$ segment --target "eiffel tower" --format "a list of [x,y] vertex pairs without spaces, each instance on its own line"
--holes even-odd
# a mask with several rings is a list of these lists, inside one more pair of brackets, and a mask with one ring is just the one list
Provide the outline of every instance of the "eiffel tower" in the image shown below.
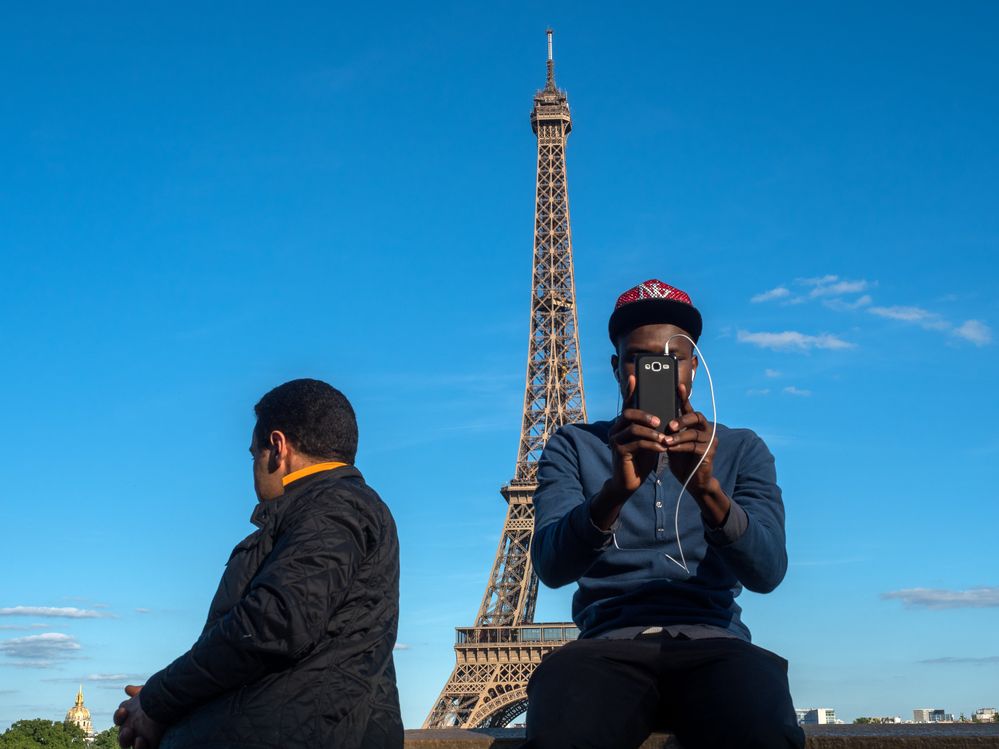
[[555,86],[552,52],[552,30],[548,29],[547,85],[535,95],[530,124],[538,140],[531,321],[522,427],[514,478],[500,490],[508,505],[501,538],[474,627],[456,627],[456,665],[424,724],[424,728],[462,727],[503,727],[527,709],[526,683],[543,656],[579,635],[574,623],[534,623],[538,581],[528,554],[533,534],[537,463],[547,439],[562,425],[586,420],[578,337],[564,145],[572,126],[566,94]]

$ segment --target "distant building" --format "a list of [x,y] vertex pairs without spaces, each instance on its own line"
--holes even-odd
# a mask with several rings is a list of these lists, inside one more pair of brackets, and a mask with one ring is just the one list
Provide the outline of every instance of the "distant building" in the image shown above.
[[93,735],[91,716],[90,712],[84,705],[84,699],[81,684],[74,705],[66,714],[65,721],[73,724],[82,729],[88,739],[92,739]]
[[996,720],[997,711],[996,708],[978,708],[974,714],[974,720],[982,722],[991,722]]
[[836,719],[835,710],[830,708],[812,708],[808,709],[798,709],[796,712],[800,724],[817,724],[821,725],[842,723]]
[[943,709],[915,709],[913,712],[913,721],[917,723],[946,722],[949,720],[953,721],[953,716],[947,715]]

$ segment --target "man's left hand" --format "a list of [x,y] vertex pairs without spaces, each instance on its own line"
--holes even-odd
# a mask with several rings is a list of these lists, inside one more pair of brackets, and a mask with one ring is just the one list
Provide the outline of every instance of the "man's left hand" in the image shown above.
[[156,749],[166,728],[146,715],[142,708],[140,698],[141,686],[130,685],[125,687],[125,692],[130,698],[122,702],[113,715],[114,724],[120,727],[118,739],[119,746],[125,749],[132,747],[136,749]]
[[687,489],[701,507],[702,513],[711,525],[716,527],[722,524],[729,510],[730,502],[721,489],[720,483],[713,476],[713,460],[716,453],[718,439],[711,440],[712,425],[701,412],[695,411],[689,400],[689,391],[686,385],[680,384],[677,389],[681,400],[681,416],[667,424],[667,436],[666,443],[670,470],[681,484],[688,480]]

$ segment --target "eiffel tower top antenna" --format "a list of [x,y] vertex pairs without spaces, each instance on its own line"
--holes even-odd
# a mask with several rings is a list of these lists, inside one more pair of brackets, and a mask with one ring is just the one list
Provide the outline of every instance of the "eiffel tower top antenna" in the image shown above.
[[551,89],[555,89],[554,74],[553,49],[552,43],[553,41],[553,30],[549,27],[547,30],[547,46],[548,50],[547,63],[547,73],[546,88]]

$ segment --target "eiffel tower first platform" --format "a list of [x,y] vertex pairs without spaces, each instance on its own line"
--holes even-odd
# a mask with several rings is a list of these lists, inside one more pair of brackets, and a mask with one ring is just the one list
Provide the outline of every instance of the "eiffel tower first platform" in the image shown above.
[[515,477],[500,490],[508,506],[499,546],[474,626],[456,628],[456,666],[422,727],[503,727],[527,709],[526,683],[543,656],[579,635],[574,623],[534,623],[538,583],[529,555],[533,533],[537,462],[548,438],[562,425],[586,420],[585,404],[579,348],[564,146],[572,125],[566,94],[555,86],[552,53],[552,30],[548,30],[547,82],[535,96],[531,124],[538,141],[531,318],[523,417]]

